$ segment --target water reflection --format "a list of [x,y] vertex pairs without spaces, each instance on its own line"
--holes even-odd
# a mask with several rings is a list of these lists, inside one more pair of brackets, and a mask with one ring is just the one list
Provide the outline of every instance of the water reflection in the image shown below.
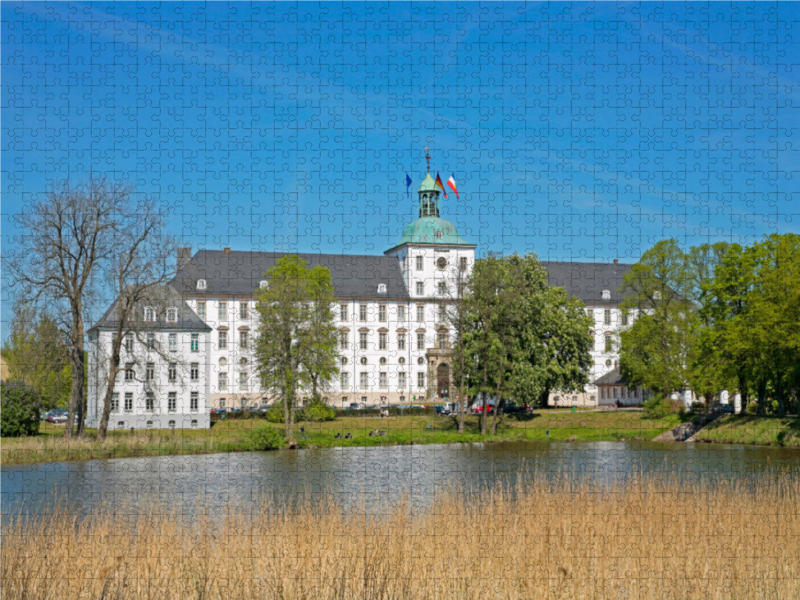
[[214,514],[232,507],[245,511],[267,502],[278,510],[301,500],[312,500],[331,493],[344,508],[359,508],[376,514],[404,498],[412,510],[425,508],[435,497],[454,485],[478,493],[497,483],[513,487],[519,477],[528,478],[533,472],[571,486],[586,485],[601,489],[614,481],[621,482],[648,477],[674,477],[680,483],[750,479],[787,470],[795,474],[800,464],[800,450],[739,446],[596,442],[592,443],[537,443],[469,444],[351,448],[104,460],[3,467],[0,494],[3,517],[19,514],[49,514],[59,500],[77,514],[88,514],[102,506],[124,515],[156,503],[191,514],[198,509]]

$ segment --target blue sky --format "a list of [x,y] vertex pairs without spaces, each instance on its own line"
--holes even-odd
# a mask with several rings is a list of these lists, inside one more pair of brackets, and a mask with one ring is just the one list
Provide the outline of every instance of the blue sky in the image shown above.
[[442,211],[480,251],[535,252],[547,260],[634,260],[657,240],[674,236],[687,246],[722,239],[747,242],[773,232],[800,232],[800,182],[796,141],[800,64],[798,6],[790,3],[599,3],[351,3],[3,3],[2,219],[4,244],[14,244],[13,216],[52,182],[96,172],[129,181],[142,193],[158,197],[169,214],[170,230],[191,247],[379,254],[391,247],[417,212],[416,200],[405,195],[406,171],[418,186],[425,174],[423,146],[430,146],[433,171],[456,176],[461,198],[444,201]]

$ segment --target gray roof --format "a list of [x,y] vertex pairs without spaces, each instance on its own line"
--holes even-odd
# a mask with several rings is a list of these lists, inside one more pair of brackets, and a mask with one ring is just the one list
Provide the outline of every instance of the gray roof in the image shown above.
[[[172,283],[180,293],[215,295],[226,294],[240,296],[252,294],[259,286],[260,281],[268,278],[263,274],[274,266],[277,260],[290,253],[246,251],[221,251],[201,250],[179,271]],[[330,271],[337,298],[392,299],[405,299],[409,298],[402,276],[398,259],[392,256],[351,255],[339,254],[306,254],[298,253],[299,257],[307,262],[309,267],[326,266]],[[206,279],[206,290],[197,290],[197,279]],[[378,284],[386,284],[386,293],[378,294]]]
[[[176,330],[185,330],[189,329],[206,331],[211,329],[186,303],[181,294],[169,285],[154,287],[150,292],[150,299],[141,303],[134,311],[134,319],[141,324],[141,329]],[[88,331],[99,329],[115,329],[118,321],[116,307],[119,300],[118,298],[97,322]],[[144,322],[144,309],[148,306],[155,308],[158,314],[156,322]],[[174,307],[178,309],[177,322],[169,324],[166,320],[166,308]]]
[[[593,263],[548,261],[542,261],[542,265],[549,271],[548,281],[551,286],[564,287],[571,296],[576,296],[588,305],[604,303],[620,303],[625,298],[618,291],[625,275],[631,268],[631,264]],[[603,300],[602,293],[605,289],[610,292],[610,300]]]
[[623,385],[626,383],[622,378],[620,372],[618,368],[614,368],[613,370],[594,381],[592,385]]

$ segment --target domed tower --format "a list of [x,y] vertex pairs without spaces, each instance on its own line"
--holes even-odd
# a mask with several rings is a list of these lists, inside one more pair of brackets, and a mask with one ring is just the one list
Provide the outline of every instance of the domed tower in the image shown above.
[[[414,345],[408,348],[408,364],[417,369],[414,383],[425,381],[425,398],[449,398],[452,387],[451,348],[453,333],[443,311],[447,305],[458,298],[459,284],[472,272],[476,246],[469,243],[460,236],[454,224],[440,217],[440,190],[429,171],[418,189],[419,217],[407,226],[398,242],[384,253],[398,259],[409,298],[406,310],[408,321],[401,331],[408,334]],[[419,369],[425,369],[424,378],[420,378]],[[419,339],[424,340],[424,347],[420,349]],[[421,390],[418,384],[414,391]]]

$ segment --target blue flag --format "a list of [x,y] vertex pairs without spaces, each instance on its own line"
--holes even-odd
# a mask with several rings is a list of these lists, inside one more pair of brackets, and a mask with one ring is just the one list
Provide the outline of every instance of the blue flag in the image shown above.
[[407,198],[410,197],[410,187],[412,183],[412,180],[408,174],[407,172],[406,174],[406,178],[405,182],[407,187]]

